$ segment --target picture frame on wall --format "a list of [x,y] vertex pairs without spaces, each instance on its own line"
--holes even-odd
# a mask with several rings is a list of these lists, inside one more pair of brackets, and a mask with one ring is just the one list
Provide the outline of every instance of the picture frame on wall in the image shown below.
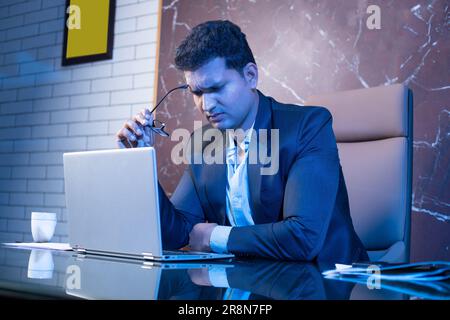
[[113,55],[114,26],[115,16],[116,0],[66,0],[63,41],[62,65],[64,66],[91,62],[95,61],[112,59]]

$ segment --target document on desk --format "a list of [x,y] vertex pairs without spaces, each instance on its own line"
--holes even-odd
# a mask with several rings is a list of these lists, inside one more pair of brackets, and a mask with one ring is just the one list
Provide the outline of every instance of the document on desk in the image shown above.
[[373,263],[374,264],[368,263],[364,264],[360,263],[356,263],[349,265],[336,264],[335,269],[326,271],[322,273],[326,278],[347,278],[351,277],[370,278],[377,278],[381,280],[400,281],[450,281],[450,262],[442,261],[430,261],[426,262],[421,262],[389,265],[384,263],[379,264]]
[[34,249],[46,249],[51,250],[68,251],[72,250],[72,249],[68,243],[52,243],[54,242],[37,243],[33,242],[29,243],[23,243],[20,242],[16,243],[3,243],[3,245],[15,247],[19,248]]

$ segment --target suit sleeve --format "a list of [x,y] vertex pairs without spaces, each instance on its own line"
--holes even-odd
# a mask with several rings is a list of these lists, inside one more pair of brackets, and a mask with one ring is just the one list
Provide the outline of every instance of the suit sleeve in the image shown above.
[[283,202],[283,220],[274,223],[232,228],[228,243],[228,250],[236,255],[259,256],[277,259],[311,261],[317,256],[323,245],[333,211],[338,189],[340,167],[335,137],[332,128],[332,117],[327,109],[319,107],[308,113],[299,129],[297,150],[296,157],[288,173]]
[[158,182],[161,221],[162,239],[164,249],[179,249],[189,243],[189,234],[195,224],[205,221],[203,212],[191,174],[189,165],[185,170],[175,191],[170,200],[166,195],[163,189]]

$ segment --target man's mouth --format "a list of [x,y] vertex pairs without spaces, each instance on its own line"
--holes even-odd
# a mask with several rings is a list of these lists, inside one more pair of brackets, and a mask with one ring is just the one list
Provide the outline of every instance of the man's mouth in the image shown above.
[[219,122],[223,119],[224,115],[224,113],[214,113],[216,114],[212,114],[208,116],[207,115],[208,120],[214,122]]

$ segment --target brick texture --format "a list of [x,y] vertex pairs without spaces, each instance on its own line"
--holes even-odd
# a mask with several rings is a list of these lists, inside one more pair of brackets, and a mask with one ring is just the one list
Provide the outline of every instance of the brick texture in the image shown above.
[[49,211],[58,213],[58,221],[54,241],[67,241],[67,210],[65,206],[63,152],[116,148],[114,134],[125,121],[131,117],[136,105],[149,105],[153,102],[158,12],[158,0],[117,0],[113,59],[65,67],[61,66],[62,44],[65,0],[33,0],[5,1],[0,4],[0,213],[0,241],[31,241],[30,222],[31,211]]

